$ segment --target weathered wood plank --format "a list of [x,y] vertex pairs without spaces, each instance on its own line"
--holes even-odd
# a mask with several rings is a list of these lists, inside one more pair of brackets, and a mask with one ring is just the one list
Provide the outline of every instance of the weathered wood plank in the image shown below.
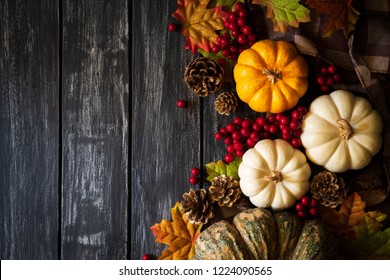
[[[179,33],[171,33],[167,31],[168,24],[173,21],[171,14],[177,8],[177,2],[173,0],[167,1],[148,1],[132,1],[132,139],[131,208],[131,259],[140,259],[143,253],[159,255],[166,246],[155,243],[150,227],[164,219],[171,220],[170,209],[176,201],[180,201],[183,193],[189,190],[190,186],[189,181],[191,167],[200,167],[200,130],[199,99],[188,91],[183,79],[185,65],[193,59],[191,52],[184,49],[184,37]],[[190,110],[177,109],[176,103],[178,99],[186,99],[190,105]]]
[[129,90],[128,39],[128,0],[95,0],[93,1],[63,1],[63,84],[62,113],[63,132],[62,165],[62,215],[61,219],[62,241],[62,259],[125,259],[127,251],[128,170]]
[[48,0],[27,1],[21,0],[2,0],[0,4],[0,143],[0,190],[1,194],[0,213],[0,259],[56,259],[58,255],[57,241],[58,221],[57,201],[58,197],[58,95],[59,91],[58,76],[58,1]]

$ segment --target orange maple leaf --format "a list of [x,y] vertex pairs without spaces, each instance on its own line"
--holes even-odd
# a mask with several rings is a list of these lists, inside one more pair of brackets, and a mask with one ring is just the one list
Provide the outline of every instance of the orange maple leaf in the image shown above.
[[309,0],[306,2],[311,8],[315,8],[318,13],[327,15],[327,20],[322,36],[325,37],[329,37],[339,30],[343,31],[345,37],[348,37],[349,32],[355,29],[355,25],[357,20],[360,15],[358,11],[351,6],[352,0]]
[[178,201],[171,210],[172,222],[163,219],[160,224],[156,224],[150,228],[156,237],[155,241],[170,246],[165,250],[164,250],[158,260],[180,260],[191,259],[195,253],[195,242],[200,233],[202,225],[197,225],[189,223],[185,214],[182,213],[180,209],[180,204]]
[[186,43],[185,48],[190,49],[194,55],[199,47],[207,52],[211,52],[212,45],[216,45],[216,41],[218,36],[215,31],[224,29],[223,24],[223,18],[227,16],[227,13],[223,11],[221,6],[216,7],[211,9],[207,9],[207,6],[210,0],[178,0],[178,9],[171,15],[175,18],[182,24],[182,33],[186,38]]

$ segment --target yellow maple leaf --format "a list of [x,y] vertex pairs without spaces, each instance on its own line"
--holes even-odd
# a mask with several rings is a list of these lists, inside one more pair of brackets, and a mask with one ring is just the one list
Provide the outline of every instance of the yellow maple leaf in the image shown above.
[[180,260],[191,259],[195,253],[194,251],[196,238],[199,236],[202,225],[197,225],[189,223],[185,214],[180,211],[180,203],[178,201],[171,210],[172,221],[162,220],[160,224],[156,224],[150,228],[156,237],[155,241],[170,246],[165,250],[164,250],[158,260]]

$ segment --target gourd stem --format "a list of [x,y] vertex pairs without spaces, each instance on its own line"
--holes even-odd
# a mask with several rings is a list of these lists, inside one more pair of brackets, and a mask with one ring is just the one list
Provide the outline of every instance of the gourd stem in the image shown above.
[[342,138],[347,140],[352,136],[353,132],[352,128],[348,121],[342,118],[341,118],[337,120],[337,124],[339,128],[340,132],[340,135]]
[[282,181],[282,177],[281,172],[277,171],[270,171],[272,172],[268,175],[264,176],[263,180],[264,179],[266,181],[275,181],[277,182]]
[[268,80],[274,84],[275,83],[279,80],[281,79],[281,73],[280,71],[267,69],[263,69],[262,72],[262,73],[266,75]]

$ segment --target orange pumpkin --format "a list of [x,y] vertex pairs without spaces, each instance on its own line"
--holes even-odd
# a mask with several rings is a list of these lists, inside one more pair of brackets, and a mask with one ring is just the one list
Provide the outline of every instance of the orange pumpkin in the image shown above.
[[297,104],[299,99],[304,95],[307,89],[308,85],[307,77],[308,73],[308,66],[303,57],[299,54],[294,46],[290,43],[283,41],[262,40],[256,43],[250,48],[244,51],[239,55],[237,63],[234,69],[234,79],[236,83],[236,90],[238,95],[241,100],[249,104],[251,109],[258,112],[264,112],[279,113],[292,108]]

